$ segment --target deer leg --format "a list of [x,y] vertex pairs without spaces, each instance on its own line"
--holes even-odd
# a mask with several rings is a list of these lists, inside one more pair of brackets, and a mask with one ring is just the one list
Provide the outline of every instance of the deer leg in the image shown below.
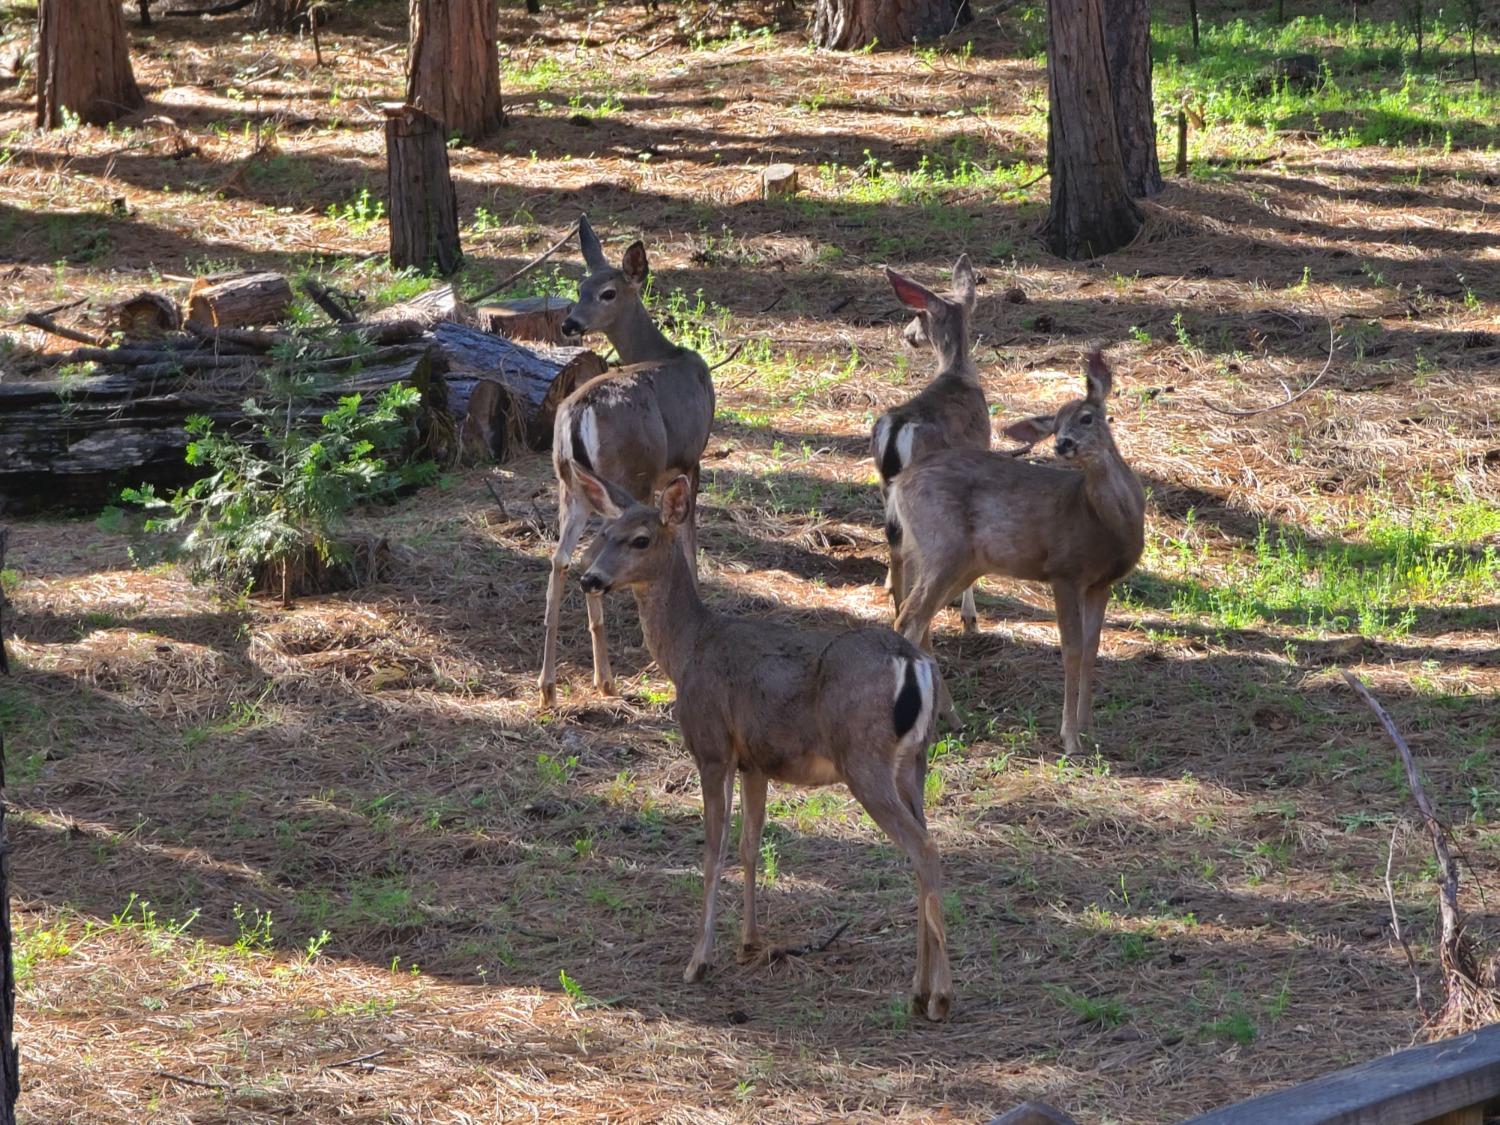
[[1053,584],[1064,670],[1064,689],[1063,712],[1060,734],[1065,753],[1076,754],[1081,752],[1077,726],[1077,707],[1082,629],[1082,613],[1079,590],[1072,583],[1058,582]]
[[904,562],[897,547],[892,545],[885,584],[885,588],[891,597],[895,614],[899,617],[905,596],[904,583]]
[[1082,631],[1079,662],[1079,683],[1076,702],[1076,729],[1082,734],[1087,734],[1092,726],[1093,673],[1102,631],[1104,616],[1111,590],[1108,585],[1085,590],[1082,603]]
[[701,981],[706,974],[712,955],[717,894],[724,853],[727,849],[735,772],[733,760],[709,765],[700,764],[700,780],[703,793],[705,838],[704,895],[702,926],[700,937],[689,964],[684,972],[684,982],[691,983]]
[[591,592],[586,598],[594,667],[594,686],[604,695],[614,695],[616,691],[609,655],[603,611],[603,595]]
[[966,634],[974,634],[978,632],[977,619],[977,608],[975,602],[974,586],[971,584],[963,593],[961,608],[961,616],[963,624],[963,629]]
[[914,869],[917,887],[918,965],[913,987],[912,1000],[913,1009],[934,1022],[946,1019],[953,1000],[951,972],[946,954],[946,938],[942,914],[941,879],[938,855],[928,835],[909,805],[910,795],[899,795],[890,772],[878,770],[873,779],[850,774],[848,783],[855,796],[887,835],[906,851]]
[[543,661],[538,683],[543,707],[550,708],[556,706],[556,662],[560,613],[567,570],[587,521],[588,509],[580,498],[575,497],[564,485],[559,489],[559,541],[552,557],[546,604]]
[[739,851],[744,877],[744,903],[741,933],[741,955],[747,959],[759,951],[763,944],[758,926],[755,898],[757,871],[764,823],[767,791],[767,775],[760,772],[747,772],[741,776],[741,823]]

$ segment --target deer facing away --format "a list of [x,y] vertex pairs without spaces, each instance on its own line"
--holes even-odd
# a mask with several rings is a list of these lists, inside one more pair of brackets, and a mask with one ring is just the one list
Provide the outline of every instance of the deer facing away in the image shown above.
[[918,948],[912,995],[914,1010],[933,1020],[946,1019],[953,997],[942,910],[939,857],[927,833],[923,803],[927,751],[935,733],[939,673],[931,657],[883,626],[831,633],[720,615],[704,606],[679,542],[691,518],[691,482],[680,475],[662,491],[659,509],[575,466],[573,481],[608,520],[585,554],[582,584],[594,596],[615,588],[634,591],[649,652],[677,689],[675,714],[701,777],[705,831],[704,900],[700,935],[683,977],[688,983],[703,978],[712,956],[718,883],[728,840],[736,772],[741,775],[742,824],[739,851],[744,871],[742,951],[750,955],[762,948],[755,907],[755,881],[769,780],[813,787],[843,781],[880,827],[906,852],[916,872]]
[[[903,333],[909,345],[929,342],[940,364],[932,382],[914,397],[881,415],[872,431],[871,453],[878,471],[883,497],[899,474],[930,453],[951,448],[988,449],[992,443],[988,407],[970,351],[971,317],[977,301],[977,278],[966,254],[954,265],[951,297],[945,298],[888,267],[885,274],[900,300],[918,314]],[[904,597],[901,554],[892,550],[886,585],[898,610]],[[978,624],[973,591],[972,586],[964,590],[961,614],[966,632],[974,632]]]
[[[589,272],[580,284],[578,300],[561,327],[565,335],[578,338],[593,330],[606,334],[624,366],[590,380],[568,396],[556,412],[552,457],[559,490],[559,539],[553,558],[547,594],[543,661],[539,684],[543,706],[555,706],[557,641],[565,574],[590,514],[588,498],[574,483],[575,467],[603,475],[643,502],[679,473],[690,480],[689,513],[680,546],[696,574],[695,514],[701,461],[714,414],[715,396],[709,369],[697,352],[672,344],[653,323],[640,298],[650,269],[643,244],[637,240],[626,250],[620,268],[611,267],[587,218],[579,219],[580,247]],[[600,595],[586,595],[596,688],[610,694],[614,689]]]
[[898,612],[897,630],[915,643],[929,645],[931,622],[938,608],[958,590],[989,574],[1050,583],[1054,594],[1064,665],[1064,697],[1061,738],[1068,753],[1077,753],[1091,722],[1093,673],[1105,610],[1113,584],[1132,571],[1143,549],[1145,496],[1142,487],[1113,442],[1105,411],[1113,377],[1097,346],[1086,354],[1086,394],[1051,415],[1028,418],[1005,428],[1007,436],[1033,444],[1053,434],[1057,454],[1083,471],[1016,460],[1006,454],[960,450],[932,455],[898,479],[887,500],[887,532],[893,550],[917,577]]

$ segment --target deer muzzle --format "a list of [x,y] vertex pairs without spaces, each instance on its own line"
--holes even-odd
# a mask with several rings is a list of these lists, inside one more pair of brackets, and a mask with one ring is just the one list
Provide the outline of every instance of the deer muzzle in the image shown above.
[[574,339],[580,338],[584,333],[584,326],[578,321],[569,315],[560,325],[560,331],[563,336],[567,338]]
[[609,584],[604,578],[590,569],[581,576],[580,583],[585,592],[592,594],[597,593],[603,593],[609,591]]

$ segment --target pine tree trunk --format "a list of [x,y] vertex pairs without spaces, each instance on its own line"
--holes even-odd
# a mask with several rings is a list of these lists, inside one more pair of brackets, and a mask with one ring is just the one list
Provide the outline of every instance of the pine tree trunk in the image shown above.
[[1074,260],[1101,256],[1128,244],[1140,230],[1143,218],[1132,201],[1126,182],[1106,58],[1101,0],[1050,0],[1048,46],[1049,68],[1049,162],[1051,205],[1043,236],[1055,255]]
[[1159,193],[1164,186],[1158,161],[1156,126],[1153,111],[1150,24],[1150,0],[1105,0],[1105,36],[1111,88],[1127,187],[1133,198],[1148,198]]
[[449,134],[457,134],[470,141],[481,139],[506,123],[500,92],[497,38],[498,18],[496,0],[410,0],[410,49],[408,61],[406,101],[441,122]]
[[286,31],[293,30],[308,19],[309,0],[255,0],[255,5],[252,11],[251,26],[257,30]]
[[64,109],[88,124],[107,124],[141,107],[145,101],[134,79],[121,5],[117,0],[40,0],[38,8],[37,71],[37,126],[44,129],[62,126]]
[[423,271],[434,269],[445,275],[455,272],[461,263],[455,190],[449,170],[444,124],[416,107],[410,105],[387,107],[386,131],[391,261],[396,268],[413,267]]
[[856,50],[875,44],[885,48],[905,46],[918,41],[934,39],[949,33],[960,23],[965,21],[969,6],[961,0],[816,0],[811,31],[813,41],[817,46],[829,49]]

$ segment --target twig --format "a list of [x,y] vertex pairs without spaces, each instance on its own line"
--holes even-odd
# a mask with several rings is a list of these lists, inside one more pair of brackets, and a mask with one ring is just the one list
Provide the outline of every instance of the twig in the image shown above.
[[331,1069],[356,1065],[368,1062],[387,1053],[388,1048],[382,1048],[363,1055],[347,1059],[323,1064],[323,1069]]
[[1394,856],[1394,850],[1400,827],[1399,822],[1393,829],[1384,879],[1384,883],[1391,914],[1391,925],[1393,934],[1403,950],[1414,979],[1416,1005],[1426,1018],[1430,1018],[1423,1000],[1422,981],[1414,955],[1402,931],[1396,904],[1391,874]]
[[[0,674],[9,675],[8,659],[4,641],[4,611],[8,603],[4,592],[3,585],[0,585]],[[7,549],[9,528],[0,528],[0,571],[4,570],[4,557]]]
[[232,1089],[230,1085],[225,1082],[202,1080],[163,1070],[157,1070],[152,1073],[157,1076],[181,1083],[209,1089]]
[[476,304],[480,301],[499,292],[524,276],[564,246],[578,232],[578,224],[575,222],[562,237],[540,255],[506,278],[468,300],[468,304]]
[[852,919],[843,922],[819,944],[813,945],[776,950],[772,954],[772,959],[781,959],[823,953],[847,930],[852,923]]
[[770,303],[761,310],[761,314],[768,313],[776,308],[788,293],[788,290],[782,288],[776,295]]
[[1331,317],[1328,322],[1329,332],[1329,343],[1328,356],[1322,369],[1309,383],[1296,393],[1290,394],[1283,400],[1264,407],[1249,409],[1238,409],[1221,407],[1210,401],[1204,400],[1204,405],[1214,412],[1235,417],[1247,417],[1266,413],[1286,407],[1304,397],[1319,385],[1330,369],[1336,348],[1335,326]]
[[355,315],[335,295],[333,291],[313,278],[305,278],[300,285],[310,298],[336,323],[347,324],[355,321]]
[[710,371],[716,370],[720,367],[724,366],[733,361],[747,345],[748,339],[739,342],[727,356],[709,367]]
[[76,342],[101,347],[107,344],[106,340],[82,331],[57,324],[52,318],[44,314],[32,312],[24,315],[18,323],[40,329],[50,334]]
[[200,339],[215,345],[229,344],[264,352],[277,345],[286,343],[291,339],[286,333],[237,328],[214,328],[189,320],[183,325],[187,332]]
[[503,498],[495,484],[493,478],[486,478],[486,485],[499,507],[502,519],[508,521],[510,518]]

